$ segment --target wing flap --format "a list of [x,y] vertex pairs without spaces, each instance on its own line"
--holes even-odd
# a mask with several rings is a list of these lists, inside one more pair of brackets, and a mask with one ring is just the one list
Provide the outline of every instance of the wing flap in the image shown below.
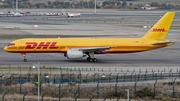
[[112,47],[92,47],[88,48],[81,48],[78,50],[85,52],[102,52],[103,51],[108,50]]

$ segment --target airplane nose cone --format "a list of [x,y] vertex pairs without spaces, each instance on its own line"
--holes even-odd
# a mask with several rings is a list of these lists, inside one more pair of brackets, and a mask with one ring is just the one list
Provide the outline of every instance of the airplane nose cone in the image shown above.
[[8,52],[7,51],[7,47],[8,46],[4,47],[4,51]]

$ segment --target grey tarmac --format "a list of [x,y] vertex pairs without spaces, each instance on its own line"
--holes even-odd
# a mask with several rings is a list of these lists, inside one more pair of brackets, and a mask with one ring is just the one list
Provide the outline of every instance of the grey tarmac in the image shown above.
[[[153,25],[166,11],[116,11],[113,10],[113,13],[104,13],[104,12],[97,14],[84,13],[84,15],[80,18],[74,18],[67,19],[63,17],[48,17],[48,20],[43,20],[43,16],[38,16],[35,21],[35,16],[22,17],[12,18],[9,17],[0,19],[0,27],[5,26],[5,29],[0,29],[0,35],[8,34],[9,35],[19,34],[26,35],[70,35],[68,36],[75,35],[91,35],[95,37],[98,35],[109,35],[109,37],[139,37],[145,34],[148,29],[143,29],[143,25]],[[78,60],[69,60],[60,53],[31,53],[27,54],[28,62],[23,62],[23,58],[22,58],[21,54],[15,53],[7,53],[3,51],[3,47],[14,39],[4,39],[0,40],[0,54],[1,54],[0,58],[0,62],[1,66],[8,65],[15,66],[19,66],[19,65],[28,67],[40,61],[41,66],[64,67],[77,67],[100,68],[105,68],[107,71],[109,68],[116,69],[124,68],[124,70],[128,68],[132,70],[135,68],[147,68],[148,70],[160,68],[163,70],[164,68],[168,68],[169,63],[174,70],[178,68],[180,59],[180,28],[171,29],[169,33],[168,39],[176,43],[172,46],[155,50],[140,53],[124,54],[112,54],[94,55],[98,59],[98,63],[93,63],[87,62],[85,58]],[[172,26],[180,26],[180,19],[178,16],[180,13],[178,10]],[[31,26],[35,24],[39,25],[38,28],[34,28]],[[130,24],[140,26],[142,27],[131,27]],[[8,30],[8,27],[12,28],[16,27],[20,29],[12,29]],[[91,22],[89,22],[91,17],[94,20]],[[97,21],[101,19],[104,20]],[[106,22],[102,22],[105,20]]]

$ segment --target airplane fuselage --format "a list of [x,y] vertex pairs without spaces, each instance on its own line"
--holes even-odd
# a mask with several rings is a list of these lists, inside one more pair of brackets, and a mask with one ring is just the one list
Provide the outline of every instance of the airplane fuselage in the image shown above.
[[102,53],[129,53],[146,51],[168,46],[169,45],[152,45],[152,43],[156,43],[158,41],[152,40],[146,40],[142,38],[25,38],[27,39],[22,39],[16,40],[10,43],[14,43],[15,45],[6,46],[4,49],[5,51],[8,50],[8,52],[17,53],[52,53],[50,52],[57,53],[64,53],[73,48],[79,48],[98,47],[104,47],[108,46],[112,48],[111,49],[101,52]]

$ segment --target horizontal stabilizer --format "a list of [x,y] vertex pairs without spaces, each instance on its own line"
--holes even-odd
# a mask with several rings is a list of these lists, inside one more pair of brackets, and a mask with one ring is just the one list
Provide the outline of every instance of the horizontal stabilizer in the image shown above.
[[175,44],[172,42],[157,42],[159,43],[154,43],[151,45],[162,45],[171,44]]

